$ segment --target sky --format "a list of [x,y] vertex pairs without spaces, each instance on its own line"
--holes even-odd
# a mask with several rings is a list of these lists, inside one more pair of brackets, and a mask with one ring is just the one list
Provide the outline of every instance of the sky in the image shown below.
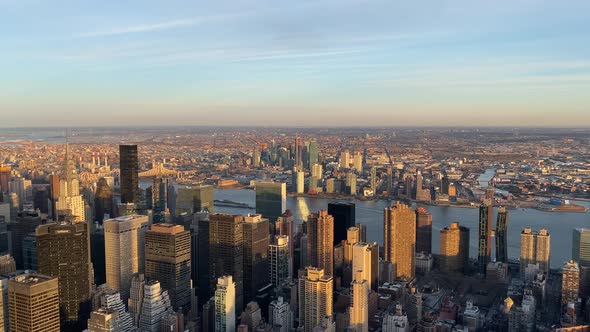
[[39,126],[215,125],[276,126],[590,126],[590,1],[477,0],[433,1],[367,0],[340,0],[90,1],[0,0],[0,127]]

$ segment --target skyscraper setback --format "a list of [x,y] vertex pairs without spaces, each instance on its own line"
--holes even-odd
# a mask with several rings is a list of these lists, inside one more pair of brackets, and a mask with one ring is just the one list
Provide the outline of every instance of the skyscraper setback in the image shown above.
[[127,203],[139,204],[139,162],[137,145],[119,145],[120,161],[120,175],[121,197],[121,203]]
[[395,268],[395,278],[408,280],[414,277],[415,271],[415,261],[414,263],[416,240],[416,213],[407,205],[399,203],[395,203],[392,207],[386,208],[384,212],[384,259],[392,263]]

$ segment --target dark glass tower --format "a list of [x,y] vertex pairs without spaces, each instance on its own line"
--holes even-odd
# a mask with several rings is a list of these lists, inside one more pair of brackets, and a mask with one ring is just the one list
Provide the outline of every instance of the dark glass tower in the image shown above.
[[113,217],[112,191],[107,182],[105,178],[99,178],[95,195],[95,221],[102,225],[104,218],[105,214],[107,214],[111,217]]
[[137,145],[119,145],[120,159],[120,176],[121,198],[121,203],[139,203],[139,186],[138,179],[139,163]]
[[84,222],[56,222],[39,226],[36,230],[37,244],[37,261],[39,273],[58,278],[61,320],[61,331],[79,331],[84,330],[91,310],[91,297],[93,280],[89,241],[88,224]]
[[478,250],[477,273],[482,276],[485,276],[486,272],[487,265],[490,261],[491,249],[491,237],[491,221],[490,210],[488,204],[482,204],[479,209],[479,217],[478,240]]
[[508,211],[503,207],[498,208],[496,231],[496,257],[498,262],[502,262],[507,263],[508,259],[507,248],[507,238],[508,216]]
[[243,239],[244,247],[243,251],[244,263],[244,303],[246,304],[255,299],[257,291],[269,285],[269,265],[268,253],[270,241],[269,232],[269,220],[258,215],[244,216],[243,231]]
[[356,223],[355,212],[355,204],[346,202],[333,202],[328,204],[328,214],[334,217],[334,246],[342,242],[340,241],[346,240],[347,236],[347,231],[349,227],[354,227]]
[[421,208],[416,209],[416,252],[423,252],[428,254],[432,254],[432,216],[426,209],[419,207]]

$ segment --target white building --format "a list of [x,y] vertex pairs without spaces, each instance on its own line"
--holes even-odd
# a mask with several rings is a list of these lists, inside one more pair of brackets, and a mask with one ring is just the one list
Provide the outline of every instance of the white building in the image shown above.
[[291,330],[292,322],[292,314],[290,308],[289,303],[283,301],[283,297],[280,297],[276,300],[272,301],[269,307],[269,322],[271,326],[277,330],[277,332],[288,332]]
[[161,332],[163,318],[168,315],[174,313],[171,304],[169,296],[167,291],[162,289],[159,281],[146,281],[144,288],[144,295],[141,308],[141,312],[139,318],[139,329],[143,332]]
[[85,210],[84,201],[79,189],[79,182],[78,173],[74,162],[69,155],[69,148],[66,144],[66,149],[65,162],[63,166],[62,171],[59,177],[59,195],[56,204],[56,208],[57,214],[61,220],[66,217],[73,217],[73,221],[78,222],[85,222]]
[[298,288],[299,292],[299,328],[302,328],[304,332],[310,332],[323,321],[325,317],[333,317],[333,277],[325,275],[324,269],[307,267],[304,275],[300,275]]
[[403,311],[401,304],[397,304],[395,313],[388,314],[384,316],[382,327],[382,332],[410,332],[410,326],[407,315]]
[[215,292],[215,332],[232,332],[236,330],[236,286],[231,276],[218,277],[217,288]]
[[121,293],[121,298],[125,303],[129,298],[129,294],[131,286],[131,280],[134,274],[139,273],[143,273],[145,257],[144,255],[145,241],[145,231],[149,229],[149,223],[148,216],[134,215],[130,215],[104,221],[105,246],[106,278],[107,283],[110,288]]
[[359,280],[366,280],[368,285],[369,289],[373,286],[371,284],[372,276],[372,270],[371,266],[372,260],[372,252],[369,243],[359,242],[352,246],[352,270],[354,274],[360,273]]

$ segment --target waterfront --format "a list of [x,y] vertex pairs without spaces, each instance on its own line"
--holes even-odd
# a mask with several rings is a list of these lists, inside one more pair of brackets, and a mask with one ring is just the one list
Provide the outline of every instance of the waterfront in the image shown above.
[[[551,266],[555,268],[559,267],[567,260],[571,258],[571,242],[573,229],[583,227],[590,227],[590,214],[586,213],[550,212],[545,212],[532,209],[516,209],[510,211],[508,227],[508,254],[511,259],[517,259],[519,255],[520,233],[525,227],[531,227],[534,231],[545,227],[550,233],[552,238],[551,249]],[[418,204],[428,210],[433,216],[433,251],[438,254],[439,244],[439,231],[454,221],[458,221],[463,225],[470,228],[470,256],[475,257],[477,253],[477,241],[478,213],[477,209],[424,205]],[[372,201],[364,201],[356,200],[356,219],[358,223],[364,223],[367,227],[367,239],[382,244],[383,210],[392,203],[386,200]],[[287,208],[293,212],[296,220],[300,222],[310,213],[323,209],[327,209],[327,204],[334,200],[327,198],[315,197],[287,197]],[[253,190],[245,189],[215,189],[215,198],[219,200],[229,200],[255,206],[255,194]],[[215,206],[216,212],[222,212],[243,214],[252,213],[252,210],[246,209]],[[575,202],[586,207],[590,207],[590,202]]]

